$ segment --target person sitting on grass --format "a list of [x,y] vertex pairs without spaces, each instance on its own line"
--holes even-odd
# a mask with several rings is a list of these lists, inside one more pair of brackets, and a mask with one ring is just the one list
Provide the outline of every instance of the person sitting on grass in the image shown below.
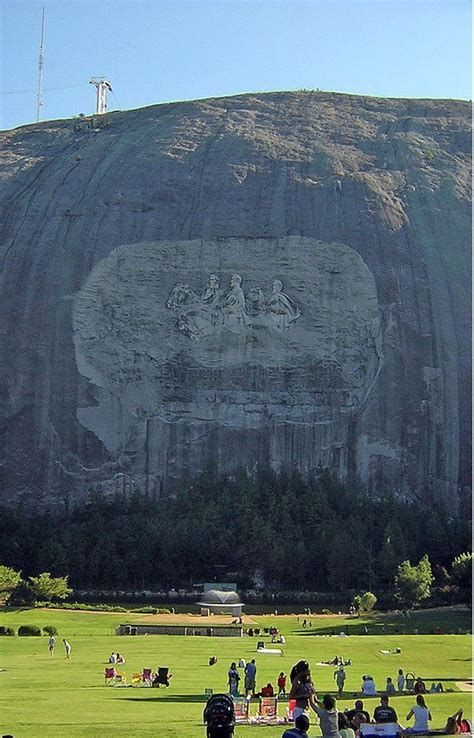
[[370,716],[368,712],[364,708],[364,704],[362,700],[359,699],[355,701],[355,705],[353,709],[346,711],[346,715],[354,730],[359,730],[360,722],[370,722]]
[[334,697],[328,694],[324,696],[322,701],[316,700],[316,706],[315,711],[319,718],[320,722],[320,726],[323,738],[339,738],[338,713],[336,707],[336,701]]
[[274,695],[274,691],[273,687],[271,683],[267,683],[267,685],[261,688],[261,696],[264,697],[273,697]]
[[429,732],[429,727],[428,723],[432,718],[431,714],[425,703],[425,700],[422,694],[418,694],[416,698],[416,705],[413,706],[405,718],[408,720],[415,716],[415,723],[413,727],[407,728],[405,732],[409,734],[425,734]]
[[377,691],[375,683],[373,677],[368,675],[362,677],[363,683],[362,681],[361,692],[366,696],[377,696]]
[[349,722],[347,715],[344,713],[338,712],[338,724],[339,734],[340,738],[355,738],[355,732],[353,728]]
[[417,694],[426,694],[427,690],[426,691],[426,686],[420,676],[419,675],[416,679],[414,686],[414,693]]
[[463,718],[463,710],[461,707],[454,715],[447,718],[446,724],[445,728],[442,729],[441,733],[452,735],[471,732],[471,726],[468,720]]
[[391,677],[387,677],[385,691],[388,696],[394,696],[396,693],[395,687],[392,681]]
[[281,738],[308,738],[308,731],[310,724],[309,718],[306,714],[302,713],[296,717],[295,722],[295,726],[284,731]]
[[116,657],[116,663],[119,664],[123,664],[125,663],[125,659],[121,654],[117,652]]
[[373,717],[375,723],[398,723],[398,717],[396,712],[393,707],[389,706],[389,699],[387,694],[383,694],[380,699],[380,705],[375,708]]

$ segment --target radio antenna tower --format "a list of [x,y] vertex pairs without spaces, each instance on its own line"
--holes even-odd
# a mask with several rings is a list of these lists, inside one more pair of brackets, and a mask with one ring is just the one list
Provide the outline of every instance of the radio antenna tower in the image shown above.
[[96,100],[96,114],[103,114],[107,112],[106,94],[107,90],[112,92],[112,88],[110,83],[107,79],[103,78],[92,78],[89,83],[95,85],[97,93]]
[[37,122],[41,121],[40,120],[41,107],[43,106],[43,78],[44,56],[44,37],[45,15],[45,8],[43,5],[42,12],[41,39],[40,45],[39,58],[38,77],[37,100]]

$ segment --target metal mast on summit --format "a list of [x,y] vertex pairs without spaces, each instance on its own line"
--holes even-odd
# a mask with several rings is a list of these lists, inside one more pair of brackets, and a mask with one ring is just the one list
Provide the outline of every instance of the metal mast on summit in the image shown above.
[[43,81],[44,53],[44,36],[45,14],[45,8],[43,5],[42,14],[41,39],[40,45],[39,58],[39,73],[38,77],[37,100],[37,122],[41,121],[40,120],[40,116],[41,108],[43,105],[42,89]]
[[96,86],[97,95],[96,100],[96,114],[104,114],[107,109],[106,98],[106,94],[107,90],[112,91],[112,88],[110,83],[107,79],[103,78],[92,78],[89,83]]

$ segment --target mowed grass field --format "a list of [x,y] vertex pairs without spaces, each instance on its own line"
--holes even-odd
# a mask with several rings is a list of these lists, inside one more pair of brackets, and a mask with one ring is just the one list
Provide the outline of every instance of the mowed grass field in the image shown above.
[[[310,662],[314,681],[319,695],[329,692],[335,694],[334,667],[315,665],[340,653],[354,664],[347,668],[346,692],[338,704],[339,710],[352,705],[363,674],[371,673],[381,692],[388,676],[395,680],[399,668],[422,676],[428,684],[441,681],[448,693],[427,695],[427,703],[433,715],[433,727],[443,727],[446,716],[463,706],[466,716],[471,717],[471,693],[460,691],[456,683],[471,680],[471,636],[457,634],[458,629],[470,631],[470,612],[457,609],[443,609],[413,615],[409,620],[388,614],[362,618],[339,616],[309,616],[313,627],[304,629],[295,615],[246,615],[244,623],[262,627],[276,625],[287,638],[283,656],[256,654],[256,638],[214,638],[195,636],[115,636],[115,628],[121,622],[153,622],[148,615],[34,609],[30,610],[0,610],[0,624],[17,628],[22,624],[55,625],[58,631],[54,656],[48,654],[48,637],[0,637],[0,733],[10,733],[17,738],[72,738],[114,736],[169,738],[174,737],[201,738],[206,734],[202,722],[205,688],[226,692],[227,672],[231,661],[257,659],[257,689],[270,681],[275,685],[278,672],[283,671],[288,675],[293,664],[303,658]],[[123,668],[129,680],[132,672],[168,665],[174,676],[168,689],[105,687],[103,674],[109,654],[115,649],[127,658]],[[236,736],[255,738],[263,733],[268,738],[281,737],[283,727],[237,726]],[[414,700],[412,695],[392,698],[402,724]],[[72,644],[71,661],[64,660],[63,636]],[[374,698],[364,700],[366,708],[371,712],[380,700]],[[210,668],[207,661],[212,654],[218,656],[218,663]],[[330,635],[341,631],[358,634],[344,637]],[[320,729],[313,723],[310,736],[320,735]],[[439,626],[447,635],[430,635]],[[394,651],[398,646],[402,653],[381,654],[381,650]],[[251,711],[256,714],[258,701],[253,699]],[[366,624],[370,635],[359,635]],[[286,702],[278,710],[283,715]]]

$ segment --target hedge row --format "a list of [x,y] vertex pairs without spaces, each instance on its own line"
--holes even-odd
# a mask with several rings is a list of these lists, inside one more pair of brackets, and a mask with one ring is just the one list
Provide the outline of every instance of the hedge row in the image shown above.
[[[42,632],[48,635],[57,635],[57,631],[56,627],[52,626],[46,626],[42,629],[36,625],[23,625],[18,628],[18,636],[41,636]],[[15,636],[16,634],[14,628],[5,626],[0,626],[0,636]]]
[[44,608],[48,608],[72,610],[80,610],[93,611],[108,612],[127,613],[125,612],[148,614],[170,614],[171,610],[168,608],[159,608],[151,606],[147,606],[132,608],[128,608],[118,605],[96,604],[74,603],[60,602],[62,603],[36,602],[34,607]]

